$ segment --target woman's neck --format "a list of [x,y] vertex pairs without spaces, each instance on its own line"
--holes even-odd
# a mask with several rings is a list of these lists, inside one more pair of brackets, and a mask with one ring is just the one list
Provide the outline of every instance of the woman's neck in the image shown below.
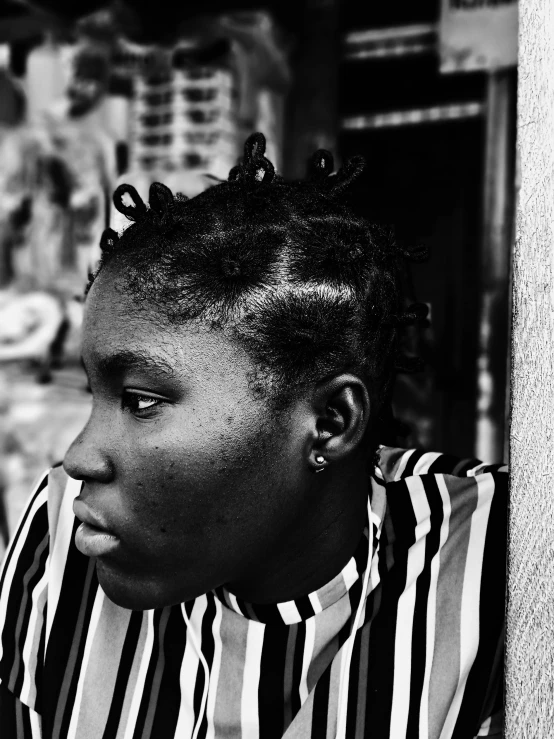
[[[328,469],[314,480],[313,489],[307,493],[305,510],[294,529],[288,530],[282,540],[282,545],[277,552],[268,553],[268,557],[255,572],[251,572],[239,581],[226,584],[226,588],[246,602],[261,604],[279,603],[299,598],[319,589],[339,574],[354,553],[367,522],[367,504],[370,482],[366,463],[362,462],[347,470],[344,465]],[[326,479],[320,482],[317,478],[325,475]]]

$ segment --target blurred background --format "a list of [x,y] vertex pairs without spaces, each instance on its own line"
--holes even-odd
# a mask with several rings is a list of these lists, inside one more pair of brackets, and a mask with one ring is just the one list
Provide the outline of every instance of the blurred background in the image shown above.
[[407,334],[405,350],[426,360],[424,371],[398,377],[393,413],[404,424],[389,441],[493,461],[505,456],[510,305],[510,271],[517,172],[515,154],[517,31],[517,0],[364,0],[227,0],[134,2],[97,0],[1,0],[0,15],[0,540],[12,531],[36,475],[61,458],[86,419],[91,401],[79,363],[79,335],[86,279],[99,257],[99,234],[108,225],[120,230],[125,224],[111,205],[111,192],[120,181],[131,182],[145,199],[151,181],[161,181],[191,197],[225,177],[241,155],[244,138],[253,131],[262,131],[268,139],[268,155],[286,177],[303,176],[309,155],[320,147],[334,151],[337,166],[352,154],[363,154],[369,163],[352,196],[352,205],[370,219],[393,227],[401,244],[423,244],[431,250],[428,260],[405,269],[406,298],[427,303],[430,319]]

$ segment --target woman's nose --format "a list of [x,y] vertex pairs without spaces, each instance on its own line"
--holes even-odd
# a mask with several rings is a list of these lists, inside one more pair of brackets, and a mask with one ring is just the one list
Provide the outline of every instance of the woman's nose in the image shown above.
[[104,483],[109,482],[113,475],[113,468],[106,444],[107,440],[106,436],[95,422],[92,415],[83,429],[70,446],[64,458],[63,467],[69,476],[78,480],[93,480]]

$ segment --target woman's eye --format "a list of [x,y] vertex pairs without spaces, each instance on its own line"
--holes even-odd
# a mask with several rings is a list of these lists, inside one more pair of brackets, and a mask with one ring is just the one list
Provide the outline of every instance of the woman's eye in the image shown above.
[[152,407],[157,404],[157,401],[153,399],[144,397],[137,397],[136,404],[137,410],[144,410]]
[[133,413],[139,414],[154,408],[164,401],[150,396],[142,395],[138,393],[126,391],[123,395],[122,402],[123,407]]

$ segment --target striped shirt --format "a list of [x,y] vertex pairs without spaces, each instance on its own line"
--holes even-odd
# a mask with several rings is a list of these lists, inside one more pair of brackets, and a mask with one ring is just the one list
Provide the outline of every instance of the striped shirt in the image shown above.
[[342,662],[363,590],[364,572],[370,560],[369,585],[352,648],[346,702],[346,737],[381,739],[460,739],[502,735],[502,682],[507,502],[507,468],[421,451],[382,448],[380,466],[371,480],[370,517],[353,557],[338,575],[320,589],[294,601],[262,606],[241,601],[223,587],[184,604],[142,612],[123,609],[109,601],[97,583],[94,562],[76,550],[73,539],[78,524],[71,507],[82,486],[56,467],[44,476],[34,491],[4,561],[0,582],[0,732],[3,739],[173,739],[203,738],[216,739],[330,739],[336,737]]

